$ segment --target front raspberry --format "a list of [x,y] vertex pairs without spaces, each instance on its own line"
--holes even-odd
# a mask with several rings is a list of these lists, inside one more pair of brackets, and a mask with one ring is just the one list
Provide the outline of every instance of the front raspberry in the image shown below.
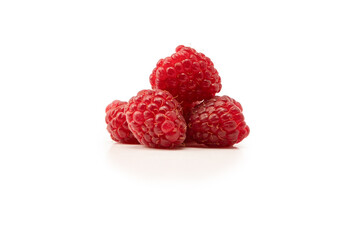
[[186,102],[191,103],[191,102],[200,101],[204,99],[208,99],[212,97],[221,90],[221,79],[211,60],[203,54],[191,48],[180,45],[176,48],[176,52],[169,57],[159,60],[155,68],[150,76],[150,82],[153,89],[161,89],[169,91],[180,103]]
[[110,134],[111,137],[114,141],[122,143],[134,144],[138,143],[138,142],[131,131],[129,130],[125,115],[124,110],[127,104],[128,103],[124,102],[118,100],[114,100],[113,102],[109,104],[106,108],[106,114],[105,121],[107,125],[107,129]]
[[233,99],[227,96],[217,96],[207,100],[193,108],[191,114],[188,125],[188,134],[190,138],[201,144],[204,144],[211,147],[228,147],[240,142],[249,135],[250,130],[244,120],[243,110],[241,105]]
[[129,100],[129,104],[125,110],[127,122],[129,123],[129,127],[138,141],[142,144],[150,147],[161,148],[173,148],[183,143],[186,136],[186,123],[182,115],[181,107],[169,92],[161,90],[142,90],[134,97]]

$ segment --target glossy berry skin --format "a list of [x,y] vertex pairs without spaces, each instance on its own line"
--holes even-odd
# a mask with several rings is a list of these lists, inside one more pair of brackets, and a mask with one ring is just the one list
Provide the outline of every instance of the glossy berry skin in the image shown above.
[[106,114],[105,121],[107,125],[107,129],[110,134],[111,138],[115,141],[121,143],[134,144],[138,143],[138,142],[131,131],[129,130],[125,115],[124,110],[127,104],[127,103],[122,101],[116,100],[113,101],[113,102],[109,104],[106,108]]
[[169,92],[162,90],[142,90],[136,96],[131,98],[125,110],[127,122],[129,123],[129,128],[140,143],[149,147],[160,148],[173,148],[182,144],[186,136],[186,123],[183,116],[181,107]]
[[210,147],[229,147],[241,141],[249,135],[250,130],[244,120],[243,110],[241,105],[233,99],[227,96],[216,96],[211,99],[205,101],[199,105],[193,108],[191,114],[188,125],[188,134],[190,138],[201,144],[204,144]]
[[203,54],[198,52],[194,49],[181,45],[176,48],[176,52],[169,57],[159,60],[155,68],[150,76],[150,82],[153,89],[161,89],[169,91],[180,103],[186,102],[190,103],[196,101],[200,101],[204,99],[208,99],[212,97],[221,90],[221,79],[211,60]]

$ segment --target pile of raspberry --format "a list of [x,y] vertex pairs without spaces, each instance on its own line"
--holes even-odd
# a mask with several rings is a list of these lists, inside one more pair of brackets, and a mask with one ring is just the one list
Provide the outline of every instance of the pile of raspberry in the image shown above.
[[214,96],[222,89],[221,79],[210,58],[192,48],[181,45],[176,48],[176,52],[169,57],[159,60],[150,76],[150,83],[153,90],[142,90],[127,102],[115,100],[106,107],[106,118],[107,130],[114,141],[127,144],[142,144],[149,147],[158,148],[173,148],[186,145],[201,144],[210,147],[229,147],[241,141],[249,135],[250,130],[245,121],[241,104],[228,96]]

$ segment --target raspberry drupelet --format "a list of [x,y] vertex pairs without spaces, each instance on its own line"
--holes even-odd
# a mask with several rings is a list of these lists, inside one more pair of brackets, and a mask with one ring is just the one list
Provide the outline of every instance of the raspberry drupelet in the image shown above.
[[127,122],[129,123],[129,128],[140,143],[149,147],[160,148],[173,148],[183,143],[186,136],[186,123],[183,116],[181,107],[169,92],[159,89],[157,90],[143,90],[138,93],[137,96],[131,98],[125,110]]
[[198,143],[206,145],[210,147],[229,147],[241,141],[249,135],[250,130],[244,120],[243,110],[241,104],[237,102],[233,99],[227,96],[216,96],[203,102],[192,109],[188,124],[188,137]]
[[124,111],[125,107],[127,103],[122,101],[116,100],[113,101],[113,102],[109,104],[106,108],[106,114],[105,121],[107,125],[107,129],[110,134],[111,137],[114,141],[122,143],[134,144],[138,143],[138,142],[131,131],[129,130]]
[[176,52],[169,57],[159,60],[155,68],[150,76],[150,82],[153,89],[161,89],[169,91],[175,98],[177,100],[183,105],[183,102],[191,103],[197,101],[208,99],[212,97],[221,90],[221,79],[211,60],[203,54],[198,52],[194,49],[181,45],[176,48]]

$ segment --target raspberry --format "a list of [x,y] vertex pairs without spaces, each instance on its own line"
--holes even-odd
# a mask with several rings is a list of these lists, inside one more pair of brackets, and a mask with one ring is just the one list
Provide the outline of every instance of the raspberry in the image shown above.
[[181,45],[176,48],[176,53],[172,54],[171,57],[167,57],[159,60],[155,68],[150,76],[150,82],[153,89],[161,89],[169,91],[180,103],[187,102],[192,102],[210,98],[212,97],[221,90],[221,79],[211,60],[203,54],[197,52],[194,49]]
[[131,131],[129,130],[125,115],[124,110],[127,104],[127,103],[122,101],[116,100],[113,101],[113,102],[109,104],[106,108],[106,114],[105,121],[107,125],[107,129],[112,139],[117,142],[124,143],[133,144],[138,143],[138,142]]
[[173,148],[183,143],[186,136],[186,123],[182,115],[181,107],[169,92],[162,90],[143,90],[138,92],[137,96],[131,98],[128,105],[125,110],[127,122],[129,123],[129,128],[134,134],[137,140],[144,145],[157,148]]
[[233,99],[227,96],[216,96],[208,100],[207,100],[193,108],[191,114],[188,125],[188,132],[189,138],[194,140],[198,143],[201,143],[211,147],[228,147],[240,142],[249,135],[250,129],[246,124],[242,112],[243,110],[241,105]]

